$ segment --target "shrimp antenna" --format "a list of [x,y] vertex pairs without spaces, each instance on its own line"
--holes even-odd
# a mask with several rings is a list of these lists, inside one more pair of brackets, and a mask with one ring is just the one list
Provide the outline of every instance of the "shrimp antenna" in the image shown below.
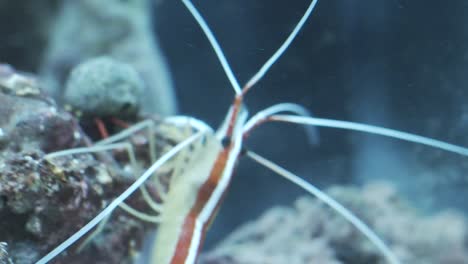
[[279,58],[286,50],[290,45],[294,39],[298,34],[309,17],[316,5],[319,0],[313,0],[300,20],[291,33],[288,37],[280,47],[265,63],[258,71],[246,84],[244,87],[244,94],[248,90],[260,80],[266,73],[270,68]]
[[237,96],[241,94],[241,88],[222,50],[217,40],[204,19],[192,3],[188,0],[182,0],[186,7],[195,19],[199,25],[202,29],[205,35],[208,39],[220,62]]
[[192,143],[203,135],[204,131],[200,131],[177,145],[160,158],[149,168],[131,185],[108,205],[105,209],[84,226],[41,259],[36,262],[36,264],[46,264],[73,244],[108,216],[132,194],[150,177],[152,176],[157,169],[183,149]]
[[236,95],[244,94],[262,78],[271,67],[287,49],[298,34],[309,17],[319,0],[313,0],[300,20],[291,33],[279,48],[265,63],[244,86],[242,90],[218,42],[206,22],[198,11],[189,0],[182,0],[186,7],[194,17],[208,39],[218,58],[231,84],[235,91]]
[[330,119],[288,115],[274,115],[269,117],[269,121],[280,121],[284,122],[323,127],[337,128],[347,130],[358,131],[402,140],[414,143],[417,143],[465,156],[468,156],[468,148],[463,147],[438,140],[414,134],[387,128],[376,126],[353,122]]
[[[274,105],[260,111],[250,118],[243,128],[244,135],[248,135],[254,128],[260,125],[265,122],[270,121],[270,117],[274,115],[284,112],[290,112],[296,115],[301,116],[308,117],[312,117],[312,114],[304,107],[298,104],[292,103],[279,103]],[[318,129],[314,126],[305,126],[305,130],[309,144],[315,146],[320,143],[320,138]]]
[[367,225],[355,215],[338,202],[328,195],[311,184],[307,182],[300,177],[290,172],[278,165],[266,159],[251,151],[247,151],[247,156],[262,165],[271,170],[310,193],[326,204],[341,215],[364,235],[379,249],[383,256],[387,259],[388,263],[395,264],[399,264],[401,263],[395,255],[385,243],[382,239],[380,239],[376,233]]

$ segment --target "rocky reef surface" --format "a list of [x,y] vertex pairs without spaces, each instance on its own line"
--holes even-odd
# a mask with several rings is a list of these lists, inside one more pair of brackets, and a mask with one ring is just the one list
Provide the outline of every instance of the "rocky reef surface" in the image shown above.
[[[152,30],[152,2],[146,0],[124,1],[63,1],[49,0],[39,4],[34,1],[0,1],[0,30],[4,40],[0,47],[0,99],[0,263],[33,263],[87,222],[127,186],[133,181],[137,173],[128,169],[128,157],[118,150],[111,152],[94,154],[66,155],[50,159],[44,158],[47,153],[72,148],[92,146],[92,141],[102,136],[96,127],[95,118],[102,118],[105,124],[109,117],[125,118],[130,122],[137,121],[137,115],[167,115],[176,113],[176,106],[172,84],[166,65]],[[131,263],[141,244],[146,229],[155,226],[146,224],[122,212],[115,212],[99,234],[81,250],[82,240],[53,263]],[[128,201],[135,208],[148,209],[138,195]],[[147,155],[145,138],[140,138],[138,153]],[[160,150],[169,144],[160,139]],[[92,98],[96,104],[88,104]]]
[[[89,146],[91,141],[81,128],[76,118],[60,108],[40,90],[37,80],[33,77],[19,74],[7,65],[0,65],[0,142],[0,240],[4,245],[5,252],[13,263],[32,263],[65,239],[99,212],[102,208],[131,182],[131,178],[122,171],[111,155],[104,153],[95,156],[88,154],[62,156],[52,159],[43,158],[46,153],[64,149]],[[131,250],[137,247],[144,230],[144,225],[128,216],[116,213],[105,227],[105,231],[97,239],[103,239],[107,242],[94,244],[81,251],[62,255],[55,263],[82,263],[87,259],[97,263],[131,263]]]

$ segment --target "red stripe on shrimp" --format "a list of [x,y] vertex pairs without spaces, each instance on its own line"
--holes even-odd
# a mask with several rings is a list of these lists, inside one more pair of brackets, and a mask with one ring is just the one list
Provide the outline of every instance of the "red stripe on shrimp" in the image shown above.
[[[185,219],[179,239],[172,259],[170,263],[172,264],[191,263],[185,261],[190,259],[189,255],[194,252],[197,256],[202,244],[206,231],[217,210],[226,190],[226,189],[222,191],[223,195],[217,197],[216,205],[211,212],[209,212],[209,219],[200,219],[200,214],[213,196],[215,190],[223,176],[230,177],[232,171],[225,173],[223,173],[232,147],[227,147],[221,151],[212,169],[209,177],[201,187],[198,192],[196,202]],[[197,221],[201,221],[199,226],[197,226]]]

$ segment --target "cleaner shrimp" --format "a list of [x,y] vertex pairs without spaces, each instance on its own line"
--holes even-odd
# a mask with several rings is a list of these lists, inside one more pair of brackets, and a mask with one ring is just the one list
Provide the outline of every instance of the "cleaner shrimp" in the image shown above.
[[[38,264],[46,263],[62,252],[109,216],[119,206],[131,214],[142,220],[159,223],[159,229],[150,262],[157,264],[174,263],[194,264],[199,253],[208,227],[214,217],[230,181],[237,159],[243,154],[260,164],[293,182],[328,205],[353,225],[376,246],[389,263],[400,263],[398,257],[392,252],[391,247],[354,214],[310,183],[274,163],[251,151],[243,149],[243,141],[257,127],[266,122],[280,122],[295,123],[312,127],[329,127],[370,133],[425,145],[466,156],[468,156],[468,149],[433,139],[386,128],[352,122],[311,117],[306,109],[301,106],[290,103],[280,103],[267,108],[247,119],[247,113],[244,107],[244,98],[256,83],[258,83],[289,46],[298,33],[317,4],[317,0],[312,1],[301,19],[287,39],[275,53],[243,87],[240,86],[211,30],[190,1],[183,0],[183,2],[202,28],[216,53],[235,92],[235,98],[221,128],[216,132],[203,122],[189,117],[170,117],[166,121],[177,126],[191,125],[196,132],[169,151],[156,161],[127,189],[113,201],[99,214],[81,229],[40,260]],[[124,200],[139,188],[165,163],[190,145],[200,152],[192,158],[184,173],[174,175],[167,192],[163,196],[164,203],[159,204],[147,197],[149,205],[159,214],[153,218],[145,213],[138,212],[124,204]],[[67,150],[48,154],[46,158],[51,159],[57,156],[86,152],[99,152],[107,149],[126,148],[131,160],[133,160],[133,149],[128,143],[118,143],[136,131],[145,128],[151,130],[151,122],[143,122],[119,133],[88,148]],[[316,139],[315,131],[308,130],[309,139]],[[287,116],[285,112],[294,114]],[[151,154],[153,160],[155,154]]]

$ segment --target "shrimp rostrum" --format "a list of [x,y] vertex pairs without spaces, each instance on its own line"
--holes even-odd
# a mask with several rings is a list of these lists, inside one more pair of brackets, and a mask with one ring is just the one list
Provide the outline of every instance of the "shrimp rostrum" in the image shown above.
[[[375,246],[387,262],[393,264],[401,262],[388,243],[377,234],[364,222],[338,202],[308,182],[289,171],[255,153],[246,149],[243,145],[243,140],[263,123],[276,121],[306,125],[307,134],[311,140],[317,137],[316,127],[329,127],[370,133],[425,145],[468,156],[468,149],[425,137],[386,128],[351,122],[311,117],[304,107],[291,103],[282,103],[274,105],[261,111],[249,118],[244,106],[244,99],[256,83],[260,81],[270,68],[288,48],[316,6],[318,0],[312,0],[301,19],[285,41],[243,87],[240,86],[212,32],[198,11],[189,0],[182,0],[186,7],[197,21],[211,44],[235,92],[234,100],[223,123],[218,130],[214,131],[202,121],[191,117],[176,116],[167,118],[164,122],[180,128],[189,126],[192,132],[189,136],[156,160],[153,143],[150,132],[150,155],[153,162],[128,188],[117,197],[99,214],[56,248],[37,262],[39,264],[47,263],[109,217],[118,206],[141,220],[158,224],[158,231],[156,235],[149,262],[156,264],[190,264],[195,263],[202,247],[206,232],[222,201],[233,174],[233,170],[240,155],[244,155],[287,179],[322,201],[349,222]],[[84,152],[95,152],[118,148],[126,148],[133,163],[136,163],[132,147],[124,140],[137,131],[144,129],[151,131],[153,127],[152,121],[144,121],[90,147],[79,149],[72,149],[48,154],[46,158],[51,159],[58,156]],[[145,189],[144,184],[159,169],[172,158],[175,170],[166,189],[157,177],[153,179],[161,194],[161,201],[154,201]],[[151,214],[138,211],[123,202],[139,188],[146,200],[155,213]],[[187,157],[188,162],[178,162],[178,154]]]

